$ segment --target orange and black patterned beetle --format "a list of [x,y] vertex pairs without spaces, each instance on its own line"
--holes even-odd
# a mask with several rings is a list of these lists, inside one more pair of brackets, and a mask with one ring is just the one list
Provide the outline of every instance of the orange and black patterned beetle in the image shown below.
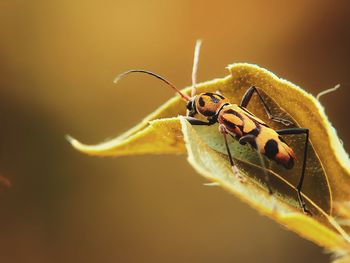
[[[130,70],[119,75],[115,81],[116,82],[121,78],[128,74],[137,72],[151,75],[165,82],[179,94],[183,100],[187,101],[187,112],[186,119],[193,125],[205,125],[209,126],[218,123],[219,125],[219,131],[223,136],[230,163],[234,174],[242,183],[246,180],[239,172],[234,162],[228,146],[227,134],[238,140],[241,145],[249,144],[261,154],[281,165],[288,169],[293,168],[296,157],[293,151],[280,135],[305,134],[305,138],[303,162],[299,182],[297,186],[297,191],[299,203],[304,213],[310,214],[302,197],[301,192],[306,166],[308,142],[309,138],[309,130],[305,128],[294,128],[279,130],[275,130],[271,128],[264,122],[246,109],[251,98],[254,93],[258,95],[269,118],[274,121],[279,122],[287,126],[293,123],[288,120],[274,116],[271,113],[268,106],[255,86],[250,87],[244,95],[239,105],[230,103],[228,99],[218,93],[203,93],[196,95],[196,74],[199,55],[200,41],[197,41],[195,50],[194,63],[192,75],[192,90],[191,97],[177,89],[172,83],[160,76],[152,72],[144,70]],[[266,174],[266,181],[270,195],[272,190],[269,184],[268,172]],[[204,118],[208,121],[200,120]]]

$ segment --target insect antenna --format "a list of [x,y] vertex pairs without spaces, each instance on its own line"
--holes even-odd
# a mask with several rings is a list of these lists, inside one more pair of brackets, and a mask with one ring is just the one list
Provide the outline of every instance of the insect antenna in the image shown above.
[[194,56],[193,66],[192,71],[192,84],[191,97],[194,97],[196,94],[196,85],[197,73],[199,58],[200,47],[201,47],[202,42],[200,39],[196,41]]
[[150,75],[159,79],[166,83],[168,85],[180,95],[183,100],[189,101],[190,99],[190,97],[186,94],[177,89],[175,85],[174,85],[169,81],[159,75],[149,71],[140,69],[133,69],[135,70],[130,70],[122,73],[115,78],[114,83],[116,83],[122,78],[131,73],[142,73]]

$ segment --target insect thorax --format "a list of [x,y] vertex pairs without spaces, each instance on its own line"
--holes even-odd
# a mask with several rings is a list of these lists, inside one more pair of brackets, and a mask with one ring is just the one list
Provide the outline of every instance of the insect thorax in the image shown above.
[[221,95],[216,93],[204,93],[197,95],[195,103],[197,112],[207,118],[212,117],[217,114],[220,109],[221,109],[223,105],[229,103],[229,100]]

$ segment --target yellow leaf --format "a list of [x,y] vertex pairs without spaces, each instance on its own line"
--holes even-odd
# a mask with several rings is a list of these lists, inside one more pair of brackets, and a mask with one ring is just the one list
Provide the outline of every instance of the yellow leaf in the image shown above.
[[180,124],[177,118],[167,118],[165,119],[161,119],[150,121],[148,125],[141,129],[136,133],[132,133],[127,136],[123,135],[115,139],[93,146],[87,146],[80,143],[80,142],[69,136],[66,137],[69,140],[73,147],[82,151],[86,154],[104,156],[123,156],[150,153],[156,154],[169,153],[183,153],[185,150],[183,142]]
[[[299,208],[294,187],[297,183],[300,175],[301,162],[297,161],[295,167],[291,170],[286,170],[282,167],[269,162],[270,168],[271,185],[276,192],[272,198],[267,192],[264,181],[264,172],[260,166],[260,159],[255,151],[234,141],[230,142],[230,148],[241,172],[250,179],[244,185],[237,181],[229,167],[223,140],[216,125],[209,127],[192,126],[184,119],[176,116],[185,114],[185,103],[177,96],[171,99],[146,118],[138,125],[115,139],[96,145],[85,145],[70,137],[69,140],[76,149],[85,153],[100,156],[115,156],[141,154],[182,153],[188,152],[189,161],[198,172],[236,195],[262,213],[269,216],[289,229],[310,240],[324,247],[337,250],[348,251],[350,239],[347,232],[334,220],[337,210],[333,212],[332,201],[341,202],[349,201],[350,193],[350,165],[349,158],[342,146],[321,105],[314,97],[293,84],[277,77],[270,72],[255,65],[239,63],[228,66],[231,75],[221,79],[217,79],[197,85],[197,93],[219,90],[226,97],[230,99],[231,103],[239,103],[247,88],[253,85],[258,87],[274,115],[288,119],[294,123],[293,127],[299,127],[310,128],[310,145],[308,153],[308,161],[303,189],[304,197],[314,216],[310,217],[304,215]],[[303,155],[303,136],[287,136],[286,139],[300,160]],[[259,100],[253,97],[248,107],[254,114],[265,120],[267,117]],[[267,120],[266,122],[274,129],[281,129],[285,128],[282,124]],[[189,93],[189,87],[184,92]]]

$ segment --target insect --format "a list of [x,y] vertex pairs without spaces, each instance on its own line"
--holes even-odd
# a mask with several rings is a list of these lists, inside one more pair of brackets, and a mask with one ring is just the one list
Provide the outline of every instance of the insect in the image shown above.
[[[234,175],[243,183],[246,179],[239,171],[236,166],[228,145],[228,135],[237,140],[243,145],[249,144],[252,148],[256,149],[257,152],[287,169],[292,169],[296,158],[293,150],[281,136],[284,135],[305,134],[305,139],[302,166],[297,191],[298,200],[301,208],[305,214],[311,214],[304,201],[301,192],[304,178],[307,159],[307,153],[309,137],[309,129],[305,128],[290,128],[279,130],[275,130],[270,127],[263,121],[252,113],[247,108],[249,103],[254,93],[258,96],[269,119],[283,124],[287,126],[293,123],[290,121],[273,115],[258,89],[254,86],[249,87],[241,100],[240,104],[233,104],[219,92],[211,92],[196,94],[196,81],[197,67],[199,59],[199,53],[201,42],[197,41],[195,49],[194,61],[192,73],[192,87],[190,96],[177,89],[175,85],[159,75],[149,71],[140,69],[135,69],[127,71],[121,74],[115,79],[115,83],[130,73],[142,73],[150,75],[159,79],[164,82],[170,87],[177,92],[186,103],[187,113],[185,118],[193,125],[201,125],[210,126],[217,123],[219,124],[219,131],[223,136],[224,141],[230,164]],[[269,193],[274,194],[269,184],[269,177],[267,172],[265,178]]]

